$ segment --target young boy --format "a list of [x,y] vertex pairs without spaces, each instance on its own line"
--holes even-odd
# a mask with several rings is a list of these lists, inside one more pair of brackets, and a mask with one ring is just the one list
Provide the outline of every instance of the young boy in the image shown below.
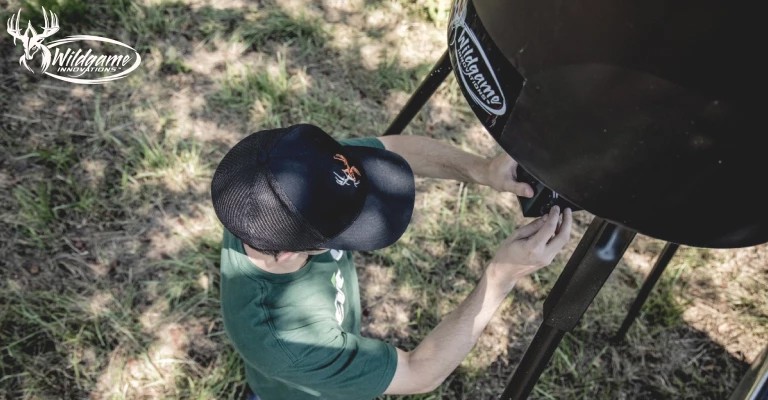
[[221,261],[221,302],[225,329],[245,363],[248,385],[261,400],[292,399],[368,399],[384,394],[405,394],[429,392],[439,386],[469,352],[494,313],[519,278],[549,264],[569,239],[572,221],[571,211],[554,208],[548,215],[518,229],[499,248],[473,292],[414,349],[407,352],[382,341],[360,336],[360,302],[357,278],[350,251],[382,249],[398,240],[409,224],[414,204],[414,174],[486,184],[496,189],[531,196],[531,188],[514,180],[515,162],[507,154],[486,160],[425,137],[395,136],[337,141],[311,124],[254,133],[235,145],[223,158],[214,175],[211,191],[214,208],[225,229]]

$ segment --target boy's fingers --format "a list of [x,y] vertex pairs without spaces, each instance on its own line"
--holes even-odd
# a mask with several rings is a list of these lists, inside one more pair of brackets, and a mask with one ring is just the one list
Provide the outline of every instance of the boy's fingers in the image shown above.
[[558,231],[549,243],[554,249],[555,247],[558,251],[569,241],[571,232],[573,218],[572,217],[572,212],[570,208],[566,208],[563,214],[563,220]]
[[536,234],[531,237],[531,240],[535,242],[534,245],[546,245],[556,232],[559,219],[559,215],[560,211],[559,206],[553,206],[550,211],[544,224],[538,231]]
[[547,215],[536,219],[528,224],[518,228],[513,234],[516,239],[522,239],[527,238],[533,235],[542,227],[545,222]]

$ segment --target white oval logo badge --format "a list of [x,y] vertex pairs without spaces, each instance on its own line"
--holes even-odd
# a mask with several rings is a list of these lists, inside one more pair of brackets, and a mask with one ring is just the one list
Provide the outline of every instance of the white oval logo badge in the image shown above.
[[487,57],[474,33],[466,23],[466,1],[460,0],[454,6],[455,13],[451,25],[451,35],[450,44],[454,53],[462,85],[475,103],[489,113],[499,116],[503,115],[507,110],[505,98],[498,80]]
[[[45,43],[44,40],[56,33],[60,28],[57,14],[47,12],[43,7],[44,24],[39,33],[29,20],[22,34],[20,19],[20,11],[7,20],[7,32],[13,37],[15,46],[19,42],[23,45],[24,51],[18,62],[34,75],[33,61],[39,55],[39,71],[53,78],[73,83],[84,84],[99,84],[123,78],[140,66],[141,58],[137,51],[124,43],[108,38],[89,35],[76,35]],[[98,46],[88,46],[89,43],[99,42]]]

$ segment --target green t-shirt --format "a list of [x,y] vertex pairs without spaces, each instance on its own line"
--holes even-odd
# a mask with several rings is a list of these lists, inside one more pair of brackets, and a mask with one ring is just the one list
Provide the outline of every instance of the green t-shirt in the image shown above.
[[[370,399],[382,394],[393,378],[397,363],[397,353],[393,346],[384,342],[360,336],[360,323],[361,311],[357,276],[350,252],[333,250],[311,257],[304,267],[290,274],[274,274],[256,267],[245,254],[242,242],[225,229],[221,257],[221,304],[225,329],[240,356],[244,359],[247,381],[252,390],[264,400]],[[342,144],[383,148],[381,142],[374,138],[344,140]]]

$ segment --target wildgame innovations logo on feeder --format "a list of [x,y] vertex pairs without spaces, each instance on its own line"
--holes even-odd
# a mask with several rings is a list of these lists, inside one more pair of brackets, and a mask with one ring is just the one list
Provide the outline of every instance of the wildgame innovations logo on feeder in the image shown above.
[[472,29],[466,22],[468,0],[457,0],[453,8],[454,15],[452,16],[449,34],[449,47],[455,58],[457,71],[460,78],[460,82],[468,94],[477,105],[490,114],[497,116],[503,116],[507,110],[507,105],[501,85],[487,56],[480,42]]
[[18,62],[34,75],[34,60],[39,53],[39,71],[53,78],[80,84],[99,84],[123,78],[140,66],[141,58],[135,49],[121,42],[107,38],[89,35],[75,35],[46,43],[42,41],[58,32],[60,27],[57,15],[42,8],[45,25],[39,26],[42,30],[38,33],[29,20],[23,34],[20,28],[21,11],[7,20],[7,31],[13,38],[14,46],[19,41],[23,45],[24,53]]

